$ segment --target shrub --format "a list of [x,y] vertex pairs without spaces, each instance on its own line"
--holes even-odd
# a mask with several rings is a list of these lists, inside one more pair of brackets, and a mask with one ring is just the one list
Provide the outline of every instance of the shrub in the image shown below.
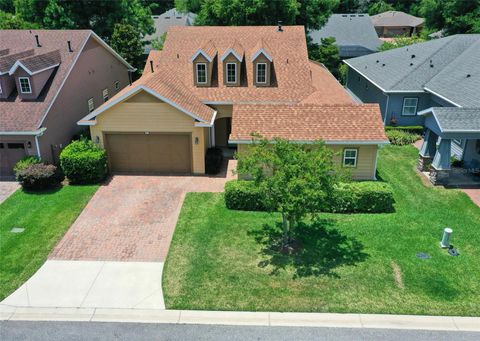
[[[342,213],[381,213],[394,211],[394,205],[393,191],[389,185],[381,182],[366,181],[360,182],[342,183],[335,185],[333,194],[323,211],[327,212]],[[242,180],[228,181],[225,187],[225,201],[227,208],[236,210],[265,211],[266,209],[261,191],[255,185],[254,181]]]
[[392,130],[396,130],[405,131],[413,134],[422,135],[425,129],[423,126],[387,126],[385,127],[386,131]]
[[219,148],[209,148],[206,153],[205,160],[205,169],[207,174],[217,174],[220,172],[222,164],[223,158],[222,150]]
[[393,129],[391,129],[386,131],[386,133],[388,137],[390,142],[395,145],[406,145],[411,144],[415,142],[421,138],[421,136],[417,134],[413,134],[403,130]]
[[47,165],[40,163],[35,163],[25,168],[21,169],[17,172],[17,178],[20,183],[24,189],[33,190],[40,190],[56,186],[62,182],[64,178],[61,172],[57,171],[57,167],[51,165]]
[[107,158],[105,150],[101,149],[90,140],[82,139],[71,143],[60,153],[60,163],[64,173],[72,184],[84,184],[97,183],[103,181],[107,174]]
[[253,181],[243,180],[234,180],[226,183],[225,188],[225,195],[224,195],[226,206],[227,208],[235,210],[262,211],[266,210],[262,193],[258,188]]
[[373,213],[392,212],[394,209],[393,205],[394,203],[393,192],[391,188],[388,184],[380,182],[365,181],[363,182],[341,183],[335,186],[333,197],[324,211],[340,213]]
[[39,164],[41,163],[40,159],[36,156],[27,156],[18,161],[14,167],[14,171],[18,181],[18,173],[19,171],[27,168],[31,165],[35,164]]

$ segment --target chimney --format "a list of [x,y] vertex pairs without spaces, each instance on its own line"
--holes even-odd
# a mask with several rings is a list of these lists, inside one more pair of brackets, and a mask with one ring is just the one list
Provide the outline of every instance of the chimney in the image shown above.
[[37,35],[35,35],[36,43],[37,43],[37,47],[41,47],[40,43],[39,42],[39,36]]
[[71,47],[71,41],[69,41],[71,40],[67,41],[68,47],[68,52],[73,52],[73,51]]
[[150,64],[151,72],[153,73],[154,72],[153,61],[154,60],[150,60]]
[[282,21],[278,21],[278,26],[277,31],[279,32],[283,32],[282,23]]

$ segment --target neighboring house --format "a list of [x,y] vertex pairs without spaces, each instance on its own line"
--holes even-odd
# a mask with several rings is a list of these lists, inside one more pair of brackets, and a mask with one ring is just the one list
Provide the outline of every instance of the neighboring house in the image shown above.
[[[424,125],[427,129],[424,146],[422,152],[425,162],[421,161],[420,169],[428,169],[430,161],[433,161],[433,169],[438,171],[450,169],[450,155],[464,162],[466,167],[480,170],[480,131],[479,127],[480,93],[480,34],[461,34],[433,40],[345,61],[349,68],[348,72],[347,87],[353,94],[363,102],[380,104],[385,125]],[[438,175],[435,171],[432,178],[433,183],[446,182],[445,174]],[[440,147],[436,149],[437,142]]]
[[128,70],[133,68],[93,32],[88,30],[0,30],[0,177],[12,177],[14,164],[26,155],[37,155],[47,162],[57,163],[59,152],[80,130],[76,122],[82,117],[93,110],[128,84]]
[[384,38],[389,38],[399,36],[411,36],[420,32],[423,27],[425,20],[400,11],[389,11],[371,16],[372,22],[379,37]]
[[111,171],[119,172],[205,173],[205,154],[208,147],[234,148],[243,153],[252,142],[251,133],[258,133],[268,138],[279,137],[306,143],[321,139],[325,140],[327,145],[338,152],[337,162],[351,169],[354,179],[375,179],[378,146],[387,143],[378,105],[355,104],[350,96],[324,66],[308,60],[304,26],[200,27],[171,27],[163,51],[151,51],[142,77],[78,123],[90,126],[93,141],[107,150]]
[[155,31],[152,35],[148,35],[144,37],[144,41],[148,43],[145,47],[145,54],[148,54],[152,48],[149,42],[154,39],[160,38],[167,32],[170,27],[175,26],[193,26],[197,15],[193,13],[185,13],[179,12],[174,8],[167,11],[160,15],[153,15],[152,17],[154,24]]
[[314,43],[321,44],[321,38],[334,37],[339,48],[341,58],[349,58],[361,56],[376,52],[383,42],[378,37],[376,31],[368,14],[332,14],[325,25],[319,30],[308,32]]

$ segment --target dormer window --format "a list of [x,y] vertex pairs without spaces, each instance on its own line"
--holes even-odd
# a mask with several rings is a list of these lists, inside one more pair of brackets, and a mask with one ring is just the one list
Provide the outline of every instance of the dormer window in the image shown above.
[[226,78],[226,82],[230,84],[236,84],[237,82],[237,63],[226,63],[226,71],[227,73]]
[[266,76],[267,70],[267,64],[265,63],[257,63],[256,66],[256,83],[261,84],[266,84],[267,80],[267,74]]
[[205,63],[197,63],[196,66],[196,80],[198,84],[207,84],[207,64]]
[[31,94],[32,92],[30,81],[31,80],[27,77],[20,77],[19,80],[20,88],[20,92],[23,94]]

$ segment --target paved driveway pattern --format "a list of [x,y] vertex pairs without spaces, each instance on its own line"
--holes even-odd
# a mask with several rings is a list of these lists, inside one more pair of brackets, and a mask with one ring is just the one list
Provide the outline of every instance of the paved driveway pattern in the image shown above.
[[3,202],[17,190],[20,186],[17,182],[9,181],[0,181],[0,204]]
[[165,260],[186,192],[222,192],[225,183],[231,176],[223,177],[177,176],[139,176],[117,175],[112,178],[110,182],[99,189],[78,218],[50,255],[49,259],[67,260],[135,261],[140,262],[161,262]]

